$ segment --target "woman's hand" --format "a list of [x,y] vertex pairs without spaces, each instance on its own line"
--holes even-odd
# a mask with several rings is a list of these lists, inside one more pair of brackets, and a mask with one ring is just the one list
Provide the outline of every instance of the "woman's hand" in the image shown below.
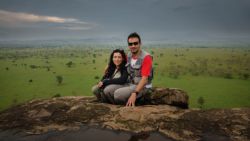
[[101,80],[98,84],[98,86],[100,89],[103,85],[103,82]]

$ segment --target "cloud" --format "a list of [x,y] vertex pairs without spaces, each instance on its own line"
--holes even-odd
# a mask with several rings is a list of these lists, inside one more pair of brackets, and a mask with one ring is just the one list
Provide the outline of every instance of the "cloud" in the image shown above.
[[2,10],[0,10],[0,26],[6,26],[10,27],[12,26],[16,27],[20,27],[27,24],[42,23],[52,23],[59,24],[59,28],[67,29],[72,30],[85,30],[93,28],[97,24],[85,22],[77,19],[71,18],[65,18],[53,16],[48,16],[32,14],[28,13],[18,12],[13,12]]

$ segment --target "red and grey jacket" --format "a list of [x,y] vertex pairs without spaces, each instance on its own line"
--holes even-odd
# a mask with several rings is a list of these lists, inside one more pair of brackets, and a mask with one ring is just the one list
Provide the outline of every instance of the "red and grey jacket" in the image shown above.
[[[127,64],[126,64],[128,75],[129,73],[129,82],[134,84],[138,84],[142,78],[141,71],[144,58],[148,55],[150,55],[152,57],[148,52],[141,50],[141,52],[137,59],[137,60],[133,66],[131,64],[132,55],[129,51],[127,58]],[[153,72],[153,68],[151,65],[150,75],[148,77],[148,82],[145,87],[150,88],[152,87]],[[152,59],[153,61],[153,58]]]

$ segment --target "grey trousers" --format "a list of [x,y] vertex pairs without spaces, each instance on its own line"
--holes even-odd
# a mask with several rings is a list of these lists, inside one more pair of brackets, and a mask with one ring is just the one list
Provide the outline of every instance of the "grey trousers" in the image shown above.
[[[127,102],[132,93],[136,91],[135,90],[137,86],[138,85],[132,84],[127,84],[127,85],[121,88],[117,89],[114,93],[114,99],[116,104],[119,104],[126,105]],[[151,88],[148,88],[144,87],[139,93],[136,98],[136,103],[137,103],[139,99],[140,99],[147,94],[151,92]]]
[[[130,98],[131,93],[135,91],[136,87],[137,86],[133,84],[129,84],[119,85],[118,85],[113,84],[106,86],[102,92],[97,85],[93,86],[92,91],[99,101],[115,104],[119,104],[124,105],[127,103],[129,96]],[[138,99],[143,95],[148,92],[148,90],[147,88],[143,88],[143,90],[141,90],[137,96],[137,100]]]
[[115,104],[114,98],[114,94],[115,90],[118,90],[116,89],[124,87],[124,85],[120,85],[112,84],[113,85],[109,85],[104,88],[105,89],[100,89],[98,86],[98,85],[93,86],[92,89],[92,93],[96,96],[99,101],[107,103]]

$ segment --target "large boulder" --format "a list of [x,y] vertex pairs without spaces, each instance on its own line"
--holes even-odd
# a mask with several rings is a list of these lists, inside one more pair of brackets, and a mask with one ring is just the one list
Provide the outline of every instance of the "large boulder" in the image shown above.
[[140,99],[140,103],[143,105],[144,104],[157,105],[162,104],[160,105],[165,104],[175,106],[186,109],[188,108],[188,102],[189,98],[186,92],[180,89],[174,88],[168,88],[154,87],[153,89],[146,94],[145,95],[145,96]]
[[175,140],[187,141],[188,140],[202,140],[207,135],[211,135],[221,137],[225,139],[236,141],[245,141],[250,140],[250,108],[220,109],[203,110],[195,109],[184,109],[177,107],[166,105],[148,105],[132,107],[127,107],[120,105],[114,105],[96,102],[93,103],[94,97],[88,97],[72,96],[70,97],[61,97],[43,100],[33,100],[21,105],[16,106],[1,112],[0,115],[0,131],[7,130],[18,129],[31,134],[36,134],[45,133],[51,130],[77,130],[83,125],[94,126],[98,126],[115,130],[129,131],[131,132],[138,133],[156,131],[162,133],[162,134]]

